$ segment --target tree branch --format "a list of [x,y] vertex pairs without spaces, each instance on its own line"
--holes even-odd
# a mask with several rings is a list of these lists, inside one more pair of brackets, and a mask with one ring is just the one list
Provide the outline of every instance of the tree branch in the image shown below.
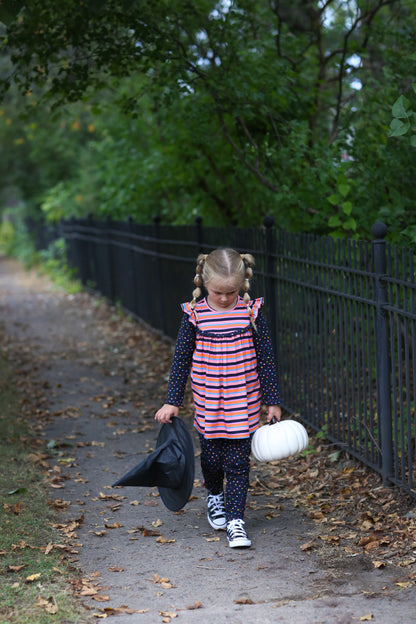
[[340,65],[337,77],[338,85],[336,104],[336,111],[333,119],[330,140],[330,144],[336,139],[339,119],[340,117],[343,99],[343,81],[346,65],[346,60],[348,53],[348,43],[351,36],[361,23],[365,23],[367,30],[361,46],[361,50],[365,50],[369,40],[371,25],[376,15],[383,7],[395,4],[401,0],[379,0],[378,4],[364,14],[359,14],[359,10],[358,6],[355,20],[348,32],[345,34],[343,47],[342,48]]

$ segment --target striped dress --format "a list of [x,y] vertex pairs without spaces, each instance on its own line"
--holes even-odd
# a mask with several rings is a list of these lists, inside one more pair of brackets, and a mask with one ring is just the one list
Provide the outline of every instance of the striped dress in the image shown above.
[[[183,329],[179,334],[168,386],[167,403],[180,405],[183,399],[184,385],[190,369],[191,383],[195,407],[195,428],[207,439],[225,438],[230,439],[238,439],[247,438],[258,428],[262,398],[261,378],[269,377],[272,387],[272,391],[266,402],[273,404],[281,403],[277,386],[277,373],[269,337],[266,347],[257,337],[253,341],[253,331],[247,307],[242,298],[238,297],[236,305],[230,310],[217,311],[211,308],[205,299],[198,302],[193,310],[189,303],[181,304],[184,312]],[[253,318],[257,320],[263,301],[263,297],[251,302]],[[267,328],[261,315],[259,319],[261,329]],[[258,350],[262,363],[260,372],[258,369]]]

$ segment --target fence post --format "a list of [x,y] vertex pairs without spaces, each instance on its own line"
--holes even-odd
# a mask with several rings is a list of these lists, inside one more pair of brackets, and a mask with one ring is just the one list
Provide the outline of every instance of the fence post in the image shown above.
[[277,355],[277,336],[276,319],[277,315],[276,310],[276,299],[273,278],[276,274],[275,251],[276,246],[273,225],[274,227],[274,219],[268,215],[263,218],[263,223],[265,235],[265,269],[266,275],[265,284],[267,291],[267,297],[266,299],[270,317],[269,322],[271,336],[276,357]]
[[110,301],[114,303],[115,295],[113,275],[113,262],[112,243],[110,230],[112,224],[110,215],[108,215],[106,219],[105,234],[107,265],[108,268],[107,271],[105,288],[106,294]]
[[[90,288],[95,281],[95,274],[94,251],[95,244],[89,239],[86,244],[87,250],[87,286]],[[92,213],[88,213],[87,218],[86,225],[88,229],[87,234],[88,239],[93,227],[93,217]]]
[[161,218],[156,214],[153,218],[154,225],[155,247],[156,260],[156,264],[158,287],[158,293],[159,305],[160,319],[161,323],[160,328],[164,335],[166,332],[166,323],[164,303],[164,291],[162,279],[162,269],[160,251],[160,224]]
[[135,250],[133,249],[134,245],[135,222],[132,216],[129,216],[127,221],[128,225],[129,237],[129,246],[130,244],[129,253],[129,276],[131,292],[131,299],[132,311],[134,315],[138,315],[139,310],[138,306],[139,298],[139,286],[137,280],[136,263]]
[[383,307],[387,302],[386,286],[383,280],[387,273],[386,250],[386,243],[384,239],[387,233],[387,226],[379,222],[372,225],[371,232],[374,238],[372,242],[375,275],[376,321],[375,341],[376,363],[377,411],[378,416],[381,454],[381,474],[385,485],[393,472],[393,450],[392,427],[391,395],[390,368],[389,335],[388,317]]
[[201,216],[197,216],[195,219],[196,230],[196,234],[198,250],[198,255],[202,253],[203,253],[203,228],[202,226],[203,220]]

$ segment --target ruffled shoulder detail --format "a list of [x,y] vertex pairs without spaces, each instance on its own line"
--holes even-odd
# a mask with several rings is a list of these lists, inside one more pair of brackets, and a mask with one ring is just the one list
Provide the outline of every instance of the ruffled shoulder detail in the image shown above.
[[261,297],[250,301],[250,306],[252,310],[252,320],[256,320],[260,310],[264,303],[264,299],[265,298]]
[[196,314],[194,309],[191,307],[190,302],[186,302],[181,304],[181,307],[184,313],[188,315],[190,323],[191,322],[195,327],[197,323],[197,321]]

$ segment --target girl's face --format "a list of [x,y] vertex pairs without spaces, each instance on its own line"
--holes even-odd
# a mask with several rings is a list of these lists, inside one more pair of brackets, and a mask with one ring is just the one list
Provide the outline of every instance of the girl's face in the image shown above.
[[213,309],[218,311],[232,309],[236,303],[241,286],[240,280],[233,278],[225,278],[215,275],[204,285],[208,293],[208,303]]

